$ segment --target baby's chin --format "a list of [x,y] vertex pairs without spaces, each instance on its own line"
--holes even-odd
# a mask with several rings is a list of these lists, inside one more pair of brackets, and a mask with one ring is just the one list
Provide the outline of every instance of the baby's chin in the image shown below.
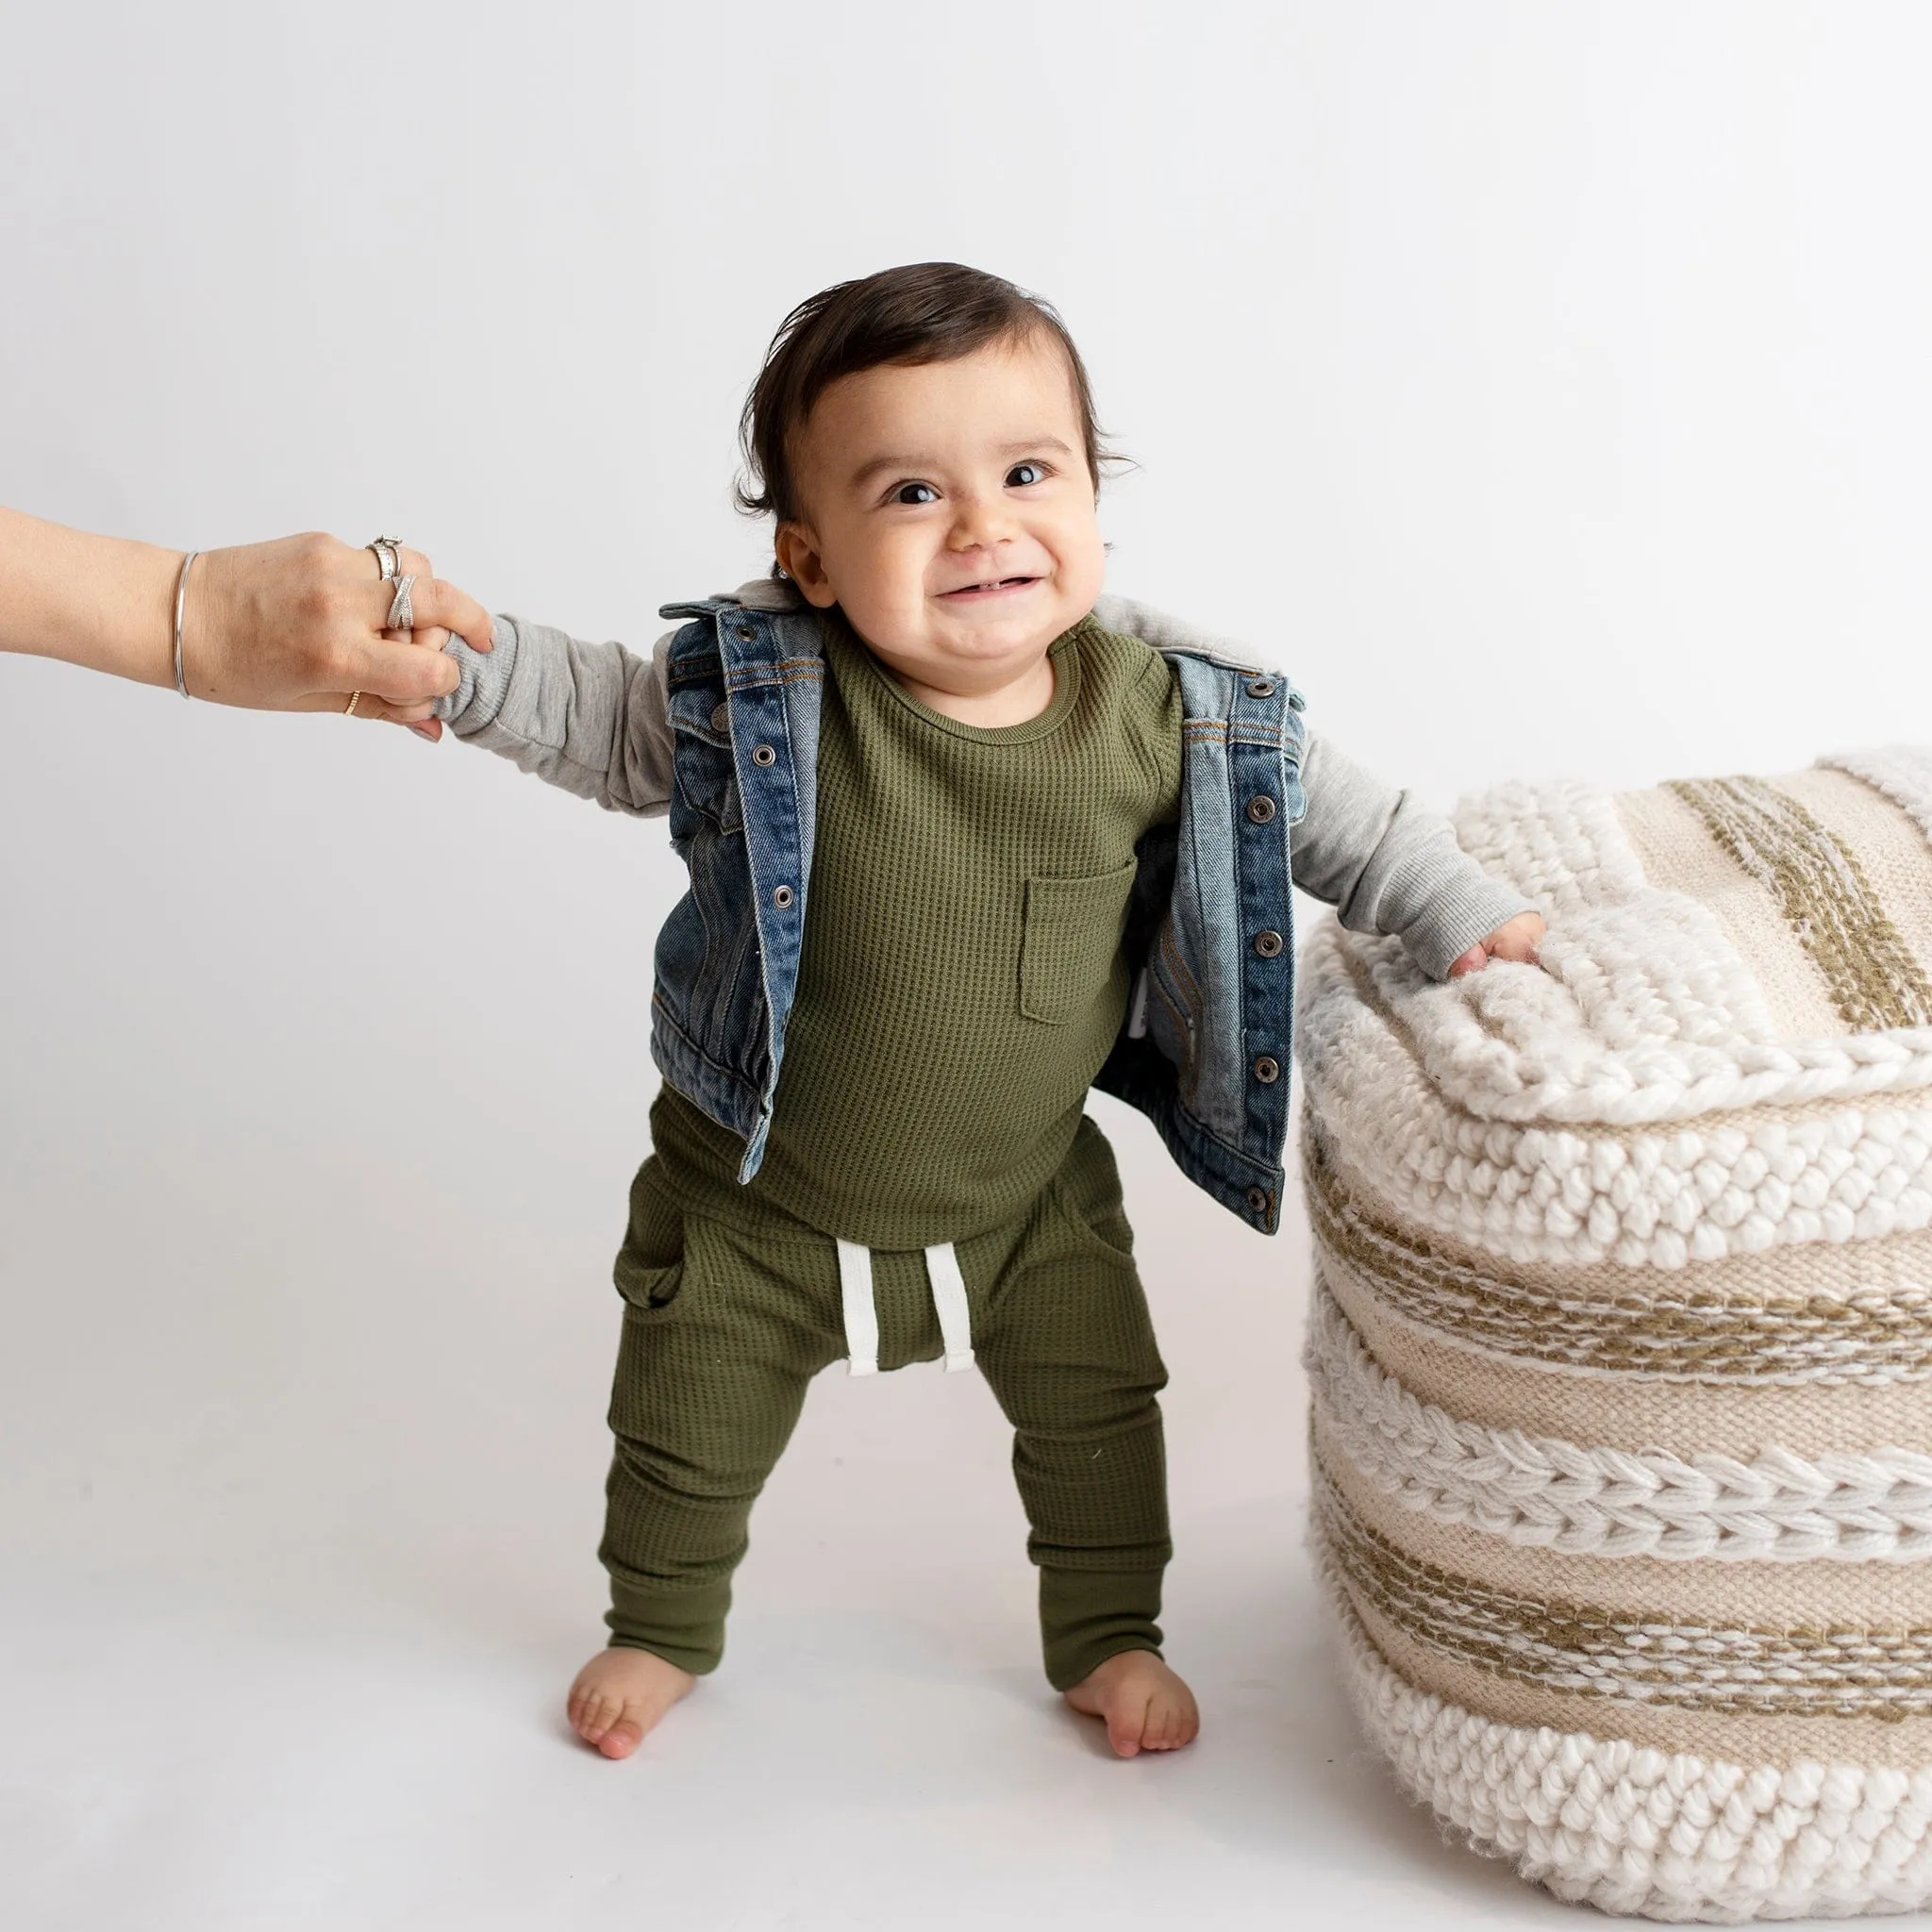
[[1055,641],[1078,620],[1079,613],[1063,618],[1057,613],[1041,621],[1024,622],[1010,616],[998,622],[949,622],[942,618],[929,626],[922,644],[924,655],[959,661],[988,664],[1003,661],[1020,669],[1045,656]]

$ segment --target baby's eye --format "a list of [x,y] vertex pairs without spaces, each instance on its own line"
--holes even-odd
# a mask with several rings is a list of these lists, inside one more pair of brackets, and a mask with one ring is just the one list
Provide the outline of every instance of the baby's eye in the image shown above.
[[898,486],[893,494],[893,501],[902,505],[918,506],[938,501],[938,493],[931,486],[923,482],[908,482]]
[[1046,473],[1042,465],[1028,461],[1014,465],[1007,475],[1006,481],[1008,487],[1025,487],[1044,480]]

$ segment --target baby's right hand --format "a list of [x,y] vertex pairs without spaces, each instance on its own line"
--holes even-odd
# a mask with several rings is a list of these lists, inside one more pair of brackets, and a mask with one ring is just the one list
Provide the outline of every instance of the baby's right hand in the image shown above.
[[1449,966],[1449,978],[1457,978],[1484,969],[1491,958],[1522,963],[1540,964],[1539,946],[1546,932],[1546,924],[1539,913],[1525,912],[1511,918],[1460,956]]

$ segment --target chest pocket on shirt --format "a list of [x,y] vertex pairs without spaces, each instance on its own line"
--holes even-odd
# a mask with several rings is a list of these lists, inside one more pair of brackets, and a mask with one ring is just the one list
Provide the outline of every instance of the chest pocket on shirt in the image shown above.
[[1058,1024],[1091,1005],[1106,991],[1122,941],[1129,897],[1138,864],[1132,858],[1118,868],[1100,874],[1078,877],[1028,877],[1025,888],[1020,977],[1021,1009],[1025,1018]]

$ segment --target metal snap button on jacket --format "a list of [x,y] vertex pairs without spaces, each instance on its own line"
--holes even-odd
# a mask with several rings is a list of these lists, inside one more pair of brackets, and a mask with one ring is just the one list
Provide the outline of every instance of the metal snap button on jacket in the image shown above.
[[1254,1187],[1247,1190],[1246,1203],[1251,1211],[1257,1214],[1266,1213],[1269,1204],[1269,1196],[1266,1191],[1258,1187]]
[[1274,683],[1269,679],[1259,678],[1250,681],[1246,688],[1249,695],[1258,699],[1272,696],[1275,689]]
[[1251,798],[1246,808],[1246,815],[1254,824],[1267,824],[1275,816],[1276,808],[1274,800],[1264,794]]
[[1284,943],[1282,934],[1272,929],[1266,929],[1257,934],[1254,941],[1254,951],[1262,958],[1271,958],[1277,957],[1282,951]]
[[776,754],[774,748],[768,743],[759,743],[753,751],[753,762],[761,767],[768,767],[775,763]]
[[757,634],[754,628],[748,625],[739,625],[735,627],[737,636],[740,640],[749,641],[755,640]]
[[792,904],[794,896],[793,890],[788,885],[782,884],[774,889],[773,903],[781,909],[789,908]]
[[728,705],[720,703],[710,715],[710,724],[713,729],[722,733],[728,730],[729,718]]
[[1278,1061],[1273,1057],[1264,1055],[1257,1058],[1253,1067],[1255,1076],[1261,1084],[1272,1084],[1279,1078],[1280,1069]]

